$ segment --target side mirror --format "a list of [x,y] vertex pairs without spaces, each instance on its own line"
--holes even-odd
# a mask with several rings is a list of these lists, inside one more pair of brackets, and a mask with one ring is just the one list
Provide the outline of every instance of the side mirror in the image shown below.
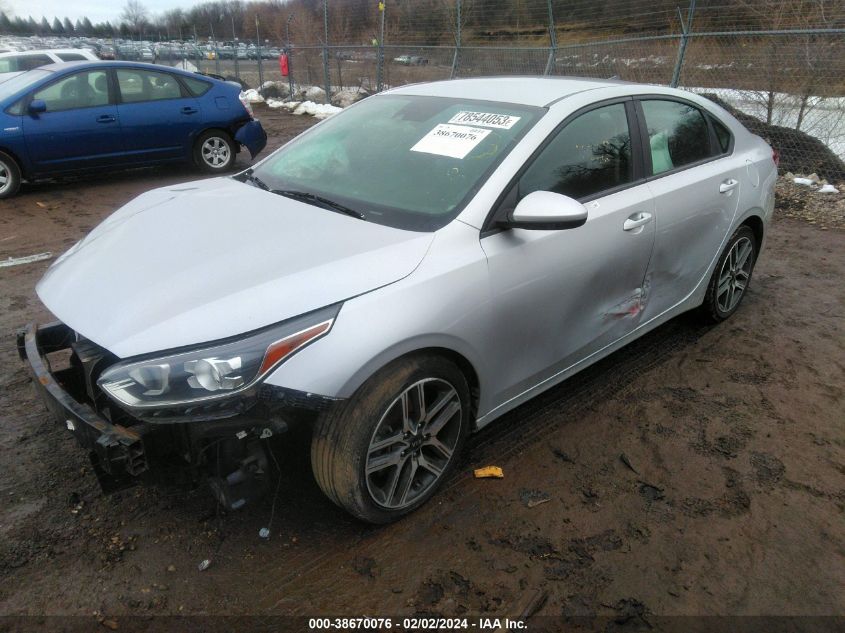
[[36,99],[29,103],[28,110],[30,114],[36,114],[43,113],[47,111],[47,105],[45,101],[40,99]]
[[588,210],[582,204],[572,198],[556,193],[545,191],[535,191],[524,197],[517,205],[503,225],[509,228],[519,228],[533,230],[558,230],[575,228],[584,224],[588,216]]

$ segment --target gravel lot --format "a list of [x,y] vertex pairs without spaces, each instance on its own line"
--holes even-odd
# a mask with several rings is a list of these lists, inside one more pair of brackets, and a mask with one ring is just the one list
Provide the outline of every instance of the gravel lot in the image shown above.
[[[0,361],[0,614],[109,614],[105,624],[122,627],[130,615],[177,614],[407,615],[415,614],[518,616],[537,595],[547,595],[538,615],[649,617],[665,615],[845,615],[845,232],[826,219],[825,230],[779,211],[740,313],[719,327],[704,327],[688,315],[677,319],[512,413],[473,438],[461,467],[433,502],[400,523],[378,529],[355,523],[321,496],[309,472],[306,438],[290,437],[277,448],[283,470],[269,542],[257,536],[270,517],[272,498],[230,515],[221,514],[205,490],[136,488],[106,497],[100,494],[86,457],[35,398],[14,346],[14,330],[27,321],[49,319],[32,290],[50,261],[0,269]],[[25,188],[18,198],[0,203],[0,259],[65,250],[117,207],[147,189],[196,178],[191,170],[162,169]],[[261,109],[273,147],[310,125],[311,120]],[[470,469],[490,463],[504,468],[504,480],[474,480]],[[204,558],[212,561],[206,572],[196,567]]]

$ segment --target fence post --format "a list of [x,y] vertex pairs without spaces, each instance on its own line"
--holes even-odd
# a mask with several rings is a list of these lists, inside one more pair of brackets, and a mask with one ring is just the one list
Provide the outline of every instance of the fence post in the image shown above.
[[455,39],[456,45],[450,73],[450,79],[453,79],[456,75],[460,59],[462,28],[461,24],[462,18],[462,0],[456,0],[456,26]]
[[544,73],[544,75],[550,75],[555,64],[557,48],[555,22],[553,13],[552,0],[547,0],[549,23],[549,30],[550,44],[549,55]]
[[291,20],[295,17],[292,12],[288,17],[286,23],[286,40],[287,48],[286,53],[287,57],[288,69],[289,99],[293,101],[294,86],[292,66],[292,54],[293,54],[290,37],[290,33],[289,29]]
[[262,54],[260,34],[259,21],[259,16],[256,12],[255,18],[257,45],[256,51],[257,55],[258,72],[259,80],[259,88],[263,86],[264,82],[263,76],[262,61]]
[[386,0],[379,0],[378,7],[381,15],[380,22],[380,30],[378,46],[377,61],[377,92],[381,92],[383,88],[384,62],[384,42],[385,26]]
[[328,37],[328,4],[327,0],[323,0],[324,20],[324,36],[323,59],[324,82],[325,88],[325,103],[330,103],[331,94],[329,60]]
[[690,4],[688,10],[687,21],[684,25],[683,17],[679,9],[679,16],[681,21],[682,31],[677,58],[670,86],[674,88],[678,85],[688,43],[689,35],[692,27],[692,23],[694,15],[696,0],[690,0]]

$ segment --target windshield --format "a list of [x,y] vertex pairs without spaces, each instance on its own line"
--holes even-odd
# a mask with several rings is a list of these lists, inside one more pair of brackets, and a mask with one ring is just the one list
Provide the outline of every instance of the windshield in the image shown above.
[[312,194],[339,204],[360,214],[365,220],[409,230],[432,231],[444,226],[456,216],[493,170],[544,111],[540,108],[503,103],[435,97],[387,95],[369,98],[328,120],[272,155],[254,169],[253,174],[259,183],[277,191]]
[[13,77],[0,83],[0,101],[12,96],[36,83],[46,77],[50,75],[50,71],[39,70],[35,69]]

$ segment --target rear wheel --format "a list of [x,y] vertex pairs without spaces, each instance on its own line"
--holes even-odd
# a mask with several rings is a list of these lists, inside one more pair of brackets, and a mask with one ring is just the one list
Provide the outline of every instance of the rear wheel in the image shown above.
[[200,135],[197,139],[194,148],[194,162],[202,170],[211,173],[225,172],[233,166],[236,154],[234,142],[227,132],[220,130],[209,130]]
[[15,160],[10,156],[4,152],[0,152],[0,200],[14,196],[19,190],[21,179],[21,172]]
[[731,237],[718,261],[711,278],[702,308],[704,316],[712,322],[720,322],[730,317],[738,308],[750,283],[757,254],[756,239],[750,227],[743,225]]
[[448,360],[434,356],[420,356],[401,359],[385,367],[364,384],[349,400],[317,422],[312,442],[312,466],[317,482],[328,497],[357,518],[374,523],[387,523],[413,511],[428,500],[452,470],[469,430],[470,422],[470,406],[467,382],[460,370]]

